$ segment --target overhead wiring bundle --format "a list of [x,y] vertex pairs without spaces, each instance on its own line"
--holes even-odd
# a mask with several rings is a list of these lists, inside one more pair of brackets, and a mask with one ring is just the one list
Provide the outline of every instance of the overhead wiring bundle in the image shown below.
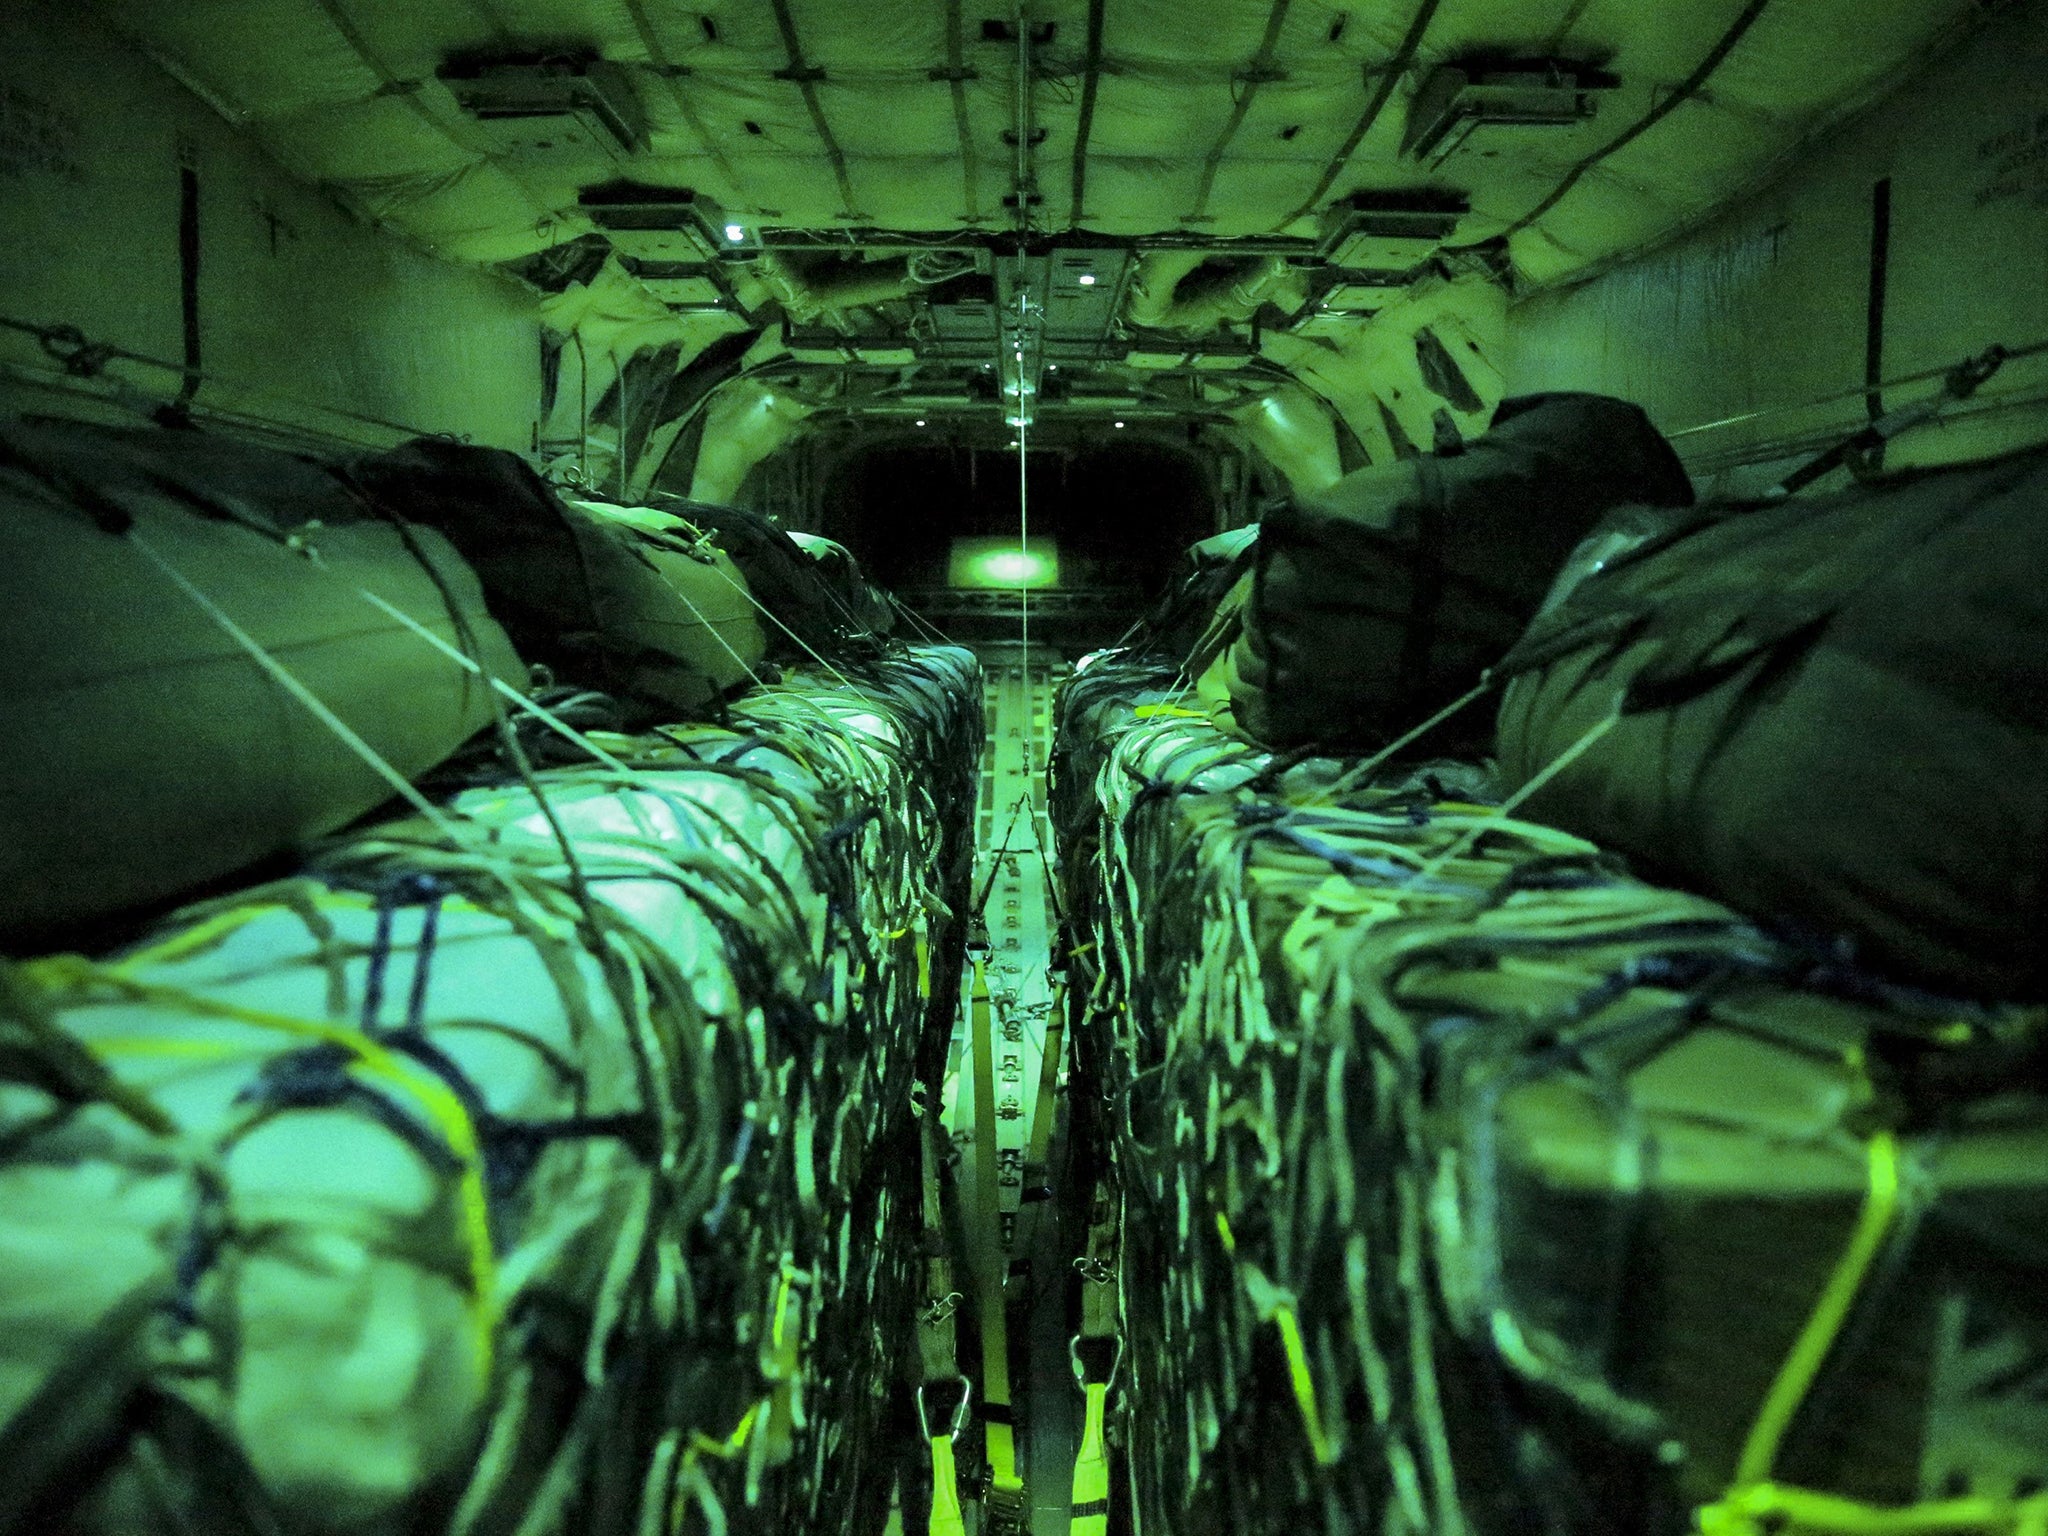
[[879,1530],[891,1491],[895,1342],[915,1326],[919,1190],[910,1087],[929,1032],[927,980],[956,936],[958,845],[982,730],[977,668],[967,652],[926,646],[866,662],[845,677],[800,668],[734,702],[722,724],[580,734],[535,773],[474,752],[428,785],[431,812],[330,839],[288,876],[181,910],[113,954],[54,954],[0,965],[0,1199],[9,1213],[0,1283],[0,1530],[548,1533]]
[[1085,1013],[1077,1022],[1078,1102],[1103,1105],[1093,1155],[1110,1167],[1123,1204],[1120,1331],[1126,1351],[1109,1433],[1124,1465],[1115,1492],[1143,1531],[1330,1532],[2015,1532],[2042,1528],[2048,1381],[2048,1074],[2041,1009],[1973,1004],[1905,988],[1771,932],[1714,901],[1645,884],[1592,842],[1518,818],[1477,767],[1268,756],[1183,705],[1172,665],[1129,652],[1097,656],[1062,691],[1053,798]]

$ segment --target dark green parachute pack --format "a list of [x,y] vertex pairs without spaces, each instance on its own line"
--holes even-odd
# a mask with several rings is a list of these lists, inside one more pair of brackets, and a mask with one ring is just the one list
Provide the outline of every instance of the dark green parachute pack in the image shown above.
[[[289,691],[304,688],[397,772],[413,778],[441,763],[493,718],[489,689],[457,659],[464,653],[499,678],[523,683],[526,670],[485,605],[475,577],[441,535],[378,514],[321,461],[200,432],[49,424],[0,431],[0,755],[0,943],[12,948],[115,917],[205,884],[351,821],[389,797],[393,787]],[[255,659],[252,645],[276,658],[277,672]]]
[[1662,521],[1628,513],[1599,570],[1577,560],[1556,600],[1500,668],[1513,678],[1498,718],[1501,767],[1511,788],[1555,765],[1528,812],[1627,853],[1649,868],[1755,914],[1789,920],[1822,937],[1847,936],[1863,957],[1925,983],[1978,995],[2040,995],[2048,968],[2048,663],[2038,639],[2048,628],[2048,454],[2037,450],[1969,467],[1921,473],[1827,497]]
[[753,600],[730,556],[693,540],[631,526],[588,506],[566,503],[524,460],[508,452],[422,438],[349,465],[350,479],[364,494],[403,518],[439,528],[475,567],[493,609],[529,660],[543,663],[566,679],[606,690],[643,707],[654,720],[692,717],[728,690],[747,683],[766,654]]
[[1375,746],[1459,697],[1516,641],[1569,553],[1601,518],[1623,502],[1688,507],[1694,498],[1684,468],[1638,406],[1599,395],[1555,392],[1503,400],[1490,430],[1452,454],[1435,454],[1368,467],[1317,493],[1297,496],[1267,511],[1258,542],[1255,581],[1242,635],[1231,651],[1231,698],[1237,722],[1250,736],[1271,746]]
[[768,651],[774,659],[797,661],[853,652],[870,653],[880,648],[883,635],[872,597],[854,598],[852,582],[856,576],[864,589],[866,578],[858,573],[833,573],[771,518],[755,510],[661,497],[660,508],[702,530],[730,555],[769,617]]

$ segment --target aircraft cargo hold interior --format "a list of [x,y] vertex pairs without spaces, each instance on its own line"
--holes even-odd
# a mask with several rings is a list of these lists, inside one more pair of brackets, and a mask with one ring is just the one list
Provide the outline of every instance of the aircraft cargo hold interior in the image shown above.
[[2048,1536],[2048,12],[2019,0],[16,0],[0,8],[0,1536]]

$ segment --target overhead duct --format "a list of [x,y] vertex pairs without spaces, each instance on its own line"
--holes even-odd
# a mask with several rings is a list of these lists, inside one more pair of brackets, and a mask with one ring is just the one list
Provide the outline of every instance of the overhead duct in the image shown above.
[[800,425],[817,407],[812,403],[791,395],[762,379],[733,380],[712,398],[689,492],[690,499],[714,503],[731,503],[750,471],[793,436]]
[[1271,293],[1291,272],[1286,262],[1280,257],[1230,258],[1200,251],[1154,251],[1141,257],[1131,283],[1125,314],[1132,324],[1148,328],[1203,333],[1223,325],[1248,320]]
[[551,154],[558,160],[572,160],[575,155],[603,154],[614,159],[645,150],[650,128],[626,67],[586,51],[571,54],[498,59],[451,59],[437,72],[461,108],[473,118],[499,154]]
[[821,258],[770,252],[754,263],[754,272],[776,292],[790,318],[800,323],[849,310],[904,300],[920,290],[973,270],[971,258],[946,260],[947,253],[918,253],[872,261],[854,261],[835,256]]
[[1522,60],[1474,61],[1432,68],[1411,100],[1400,153],[1421,160],[1442,148],[1439,161],[1461,145],[1475,129],[1486,125],[1525,128],[1536,126],[1570,127],[1596,114],[1596,92],[1615,89],[1621,83],[1615,76],[1588,65],[1546,58]]
[[1300,384],[1289,384],[1229,413],[1249,445],[1283,476],[1291,490],[1298,494],[1324,489],[1342,476],[1343,468],[1334,413],[1328,403]]

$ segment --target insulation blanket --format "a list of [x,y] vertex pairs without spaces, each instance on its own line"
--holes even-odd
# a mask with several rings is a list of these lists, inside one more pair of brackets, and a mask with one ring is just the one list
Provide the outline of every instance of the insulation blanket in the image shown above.
[[1801,953],[1715,902],[1646,885],[1590,842],[1504,814],[1481,771],[1448,761],[1404,768],[1259,754],[1185,707],[1172,665],[1110,652],[1087,664],[1062,692],[1053,799],[1086,1009],[1076,1055],[1093,1077],[1073,1097],[1107,1105],[1097,1151],[1123,1201],[1121,1439],[1141,1528],[1206,1532],[1514,1532],[2011,1531],[2046,1517],[2048,1317],[2048,1122],[2041,1010],[1988,1007],[1890,987],[1822,952]]
[[294,877],[181,912],[124,953],[31,959],[2,969],[0,1292],[0,1530],[460,1531],[877,1530],[888,1498],[886,1458],[864,1454],[886,1404],[888,1322],[915,1306],[916,1154],[906,1105],[924,1020],[928,948],[947,920],[957,803],[968,793],[981,730],[976,666],[966,652],[931,646],[870,663],[853,679],[799,674],[736,705],[727,724],[586,737],[605,757],[541,771],[546,811],[519,779],[471,785],[440,806],[456,838],[422,816],[330,842]]

